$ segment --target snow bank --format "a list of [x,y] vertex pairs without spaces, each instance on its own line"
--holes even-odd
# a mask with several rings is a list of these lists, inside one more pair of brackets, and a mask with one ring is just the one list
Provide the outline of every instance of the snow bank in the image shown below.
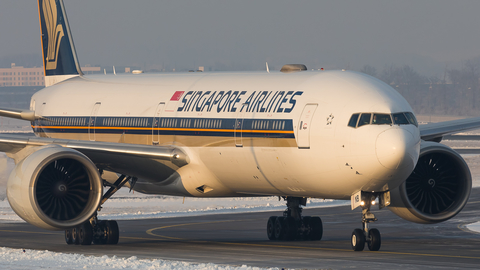
[[[234,266],[211,264],[200,264],[177,261],[172,261],[157,259],[150,260],[148,259],[138,259],[137,257],[123,258],[104,256],[100,257],[90,256],[86,256],[78,254],[68,254],[46,251],[28,250],[4,248],[0,248],[0,268],[5,269],[38,269],[42,268],[55,269],[143,269],[192,269],[215,270],[257,270],[266,268],[251,267],[246,265],[240,266]],[[272,269],[279,269],[277,268],[269,268]]]
[[470,224],[466,226],[469,230],[474,231],[480,233],[480,221],[478,222],[477,222]]

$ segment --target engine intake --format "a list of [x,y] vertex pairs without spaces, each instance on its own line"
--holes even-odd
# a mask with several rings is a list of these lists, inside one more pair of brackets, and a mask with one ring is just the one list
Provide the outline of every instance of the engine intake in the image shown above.
[[407,220],[419,223],[438,223],[449,219],[453,217],[461,211],[467,202],[470,194],[472,183],[470,170],[462,157],[452,149],[442,144],[431,142],[422,142],[419,160],[414,170],[407,180],[397,188],[391,191],[391,203],[389,207],[394,213]]
[[7,189],[7,196],[12,209],[22,218],[33,225],[50,230],[62,230],[80,225],[90,218],[96,211],[103,194],[103,185],[96,166],[84,154],[72,149],[52,145],[41,147],[18,163],[9,178]]

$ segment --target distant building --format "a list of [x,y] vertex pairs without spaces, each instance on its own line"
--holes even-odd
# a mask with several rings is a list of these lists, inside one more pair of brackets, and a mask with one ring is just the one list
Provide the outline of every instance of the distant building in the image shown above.
[[91,67],[90,65],[86,65],[83,67],[81,67],[82,72],[85,74],[93,74],[100,73],[101,71],[101,67]]
[[[44,86],[44,72],[43,67],[24,68],[23,66],[16,66],[15,63],[11,63],[11,68],[0,68],[0,87],[31,86]],[[81,68],[84,74],[91,74],[96,73],[101,71],[101,67],[94,67],[86,66]]]
[[11,63],[11,68],[0,68],[0,87],[13,86],[44,86],[44,72],[42,67],[25,68],[21,66],[16,66],[15,63]]

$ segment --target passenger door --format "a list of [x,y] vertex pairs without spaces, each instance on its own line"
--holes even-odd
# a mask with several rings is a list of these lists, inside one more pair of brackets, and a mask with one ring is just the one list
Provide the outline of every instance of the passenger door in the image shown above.
[[235,143],[236,147],[243,147],[243,140],[242,135],[243,131],[244,117],[245,112],[238,112],[235,123],[234,132],[235,139]]
[[89,140],[91,141],[95,141],[96,139],[96,133],[95,129],[96,127],[96,120],[99,108],[101,104],[101,102],[96,102],[92,110],[89,120],[89,129],[88,127],[89,133]]
[[160,142],[160,128],[161,116],[166,103],[162,102],[158,104],[158,105],[155,112],[152,125],[152,144],[154,145],[158,145]]
[[299,149],[309,149],[310,147],[310,131],[313,120],[314,114],[318,106],[318,104],[307,104],[304,108],[300,118],[298,127],[297,132],[297,144]]

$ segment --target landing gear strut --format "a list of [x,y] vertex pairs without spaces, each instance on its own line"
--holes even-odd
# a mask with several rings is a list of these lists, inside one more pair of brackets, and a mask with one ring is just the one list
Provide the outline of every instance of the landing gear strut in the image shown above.
[[284,211],[283,216],[272,216],[268,219],[267,226],[267,235],[270,240],[293,240],[297,239],[302,240],[321,240],[323,233],[323,226],[320,217],[302,216],[302,210],[301,205],[306,206],[306,198],[296,197],[283,197],[287,202],[287,209]]
[[101,206],[115,193],[128,182],[135,183],[137,179],[134,177],[127,177],[123,175],[118,178],[114,184],[111,184],[105,181],[103,186],[110,186],[110,188],[104,195],[97,211],[92,218],[86,222],[76,227],[65,230],[65,240],[67,244],[84,245],[96,244],[105,245],[103,244],[113,245],[117,244],[119,240],[119,230],[118,223],[113,220],[98,220],[97,217],[98,211],[100,211],[102,207]]
[[381,246],[381,236],[379,230],[374,228],[369,229],[369,223],[377,221],[377,219],[374,214],[369,211],[376,198],[376,195],[369,193],[371,194],[363,194],[362,217],[363,230],[356,228],[352,233],[351,241],[352,249],[355,251],[363,251],[366,243],[370,251],[378,251]]

